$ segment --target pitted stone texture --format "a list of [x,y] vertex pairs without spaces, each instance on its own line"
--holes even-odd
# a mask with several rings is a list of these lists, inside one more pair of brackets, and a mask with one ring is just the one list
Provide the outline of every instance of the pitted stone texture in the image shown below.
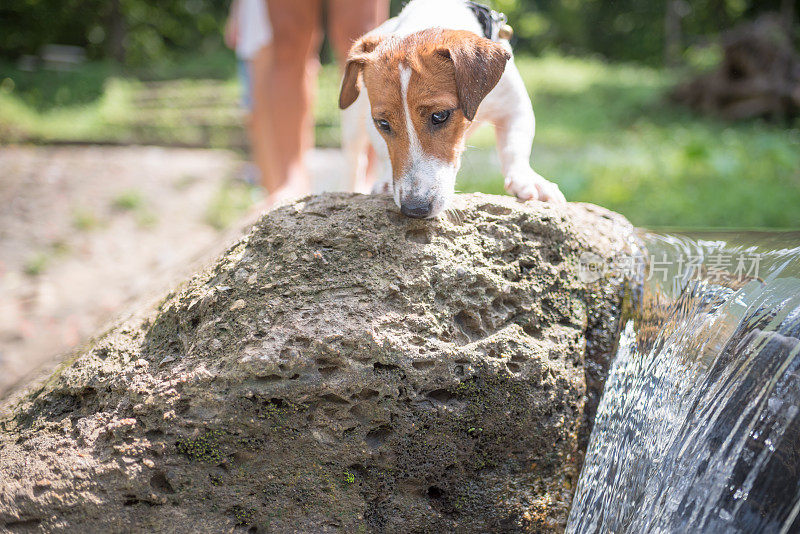
[[579,255],[588,249],[606,259],[631,248],[634,230],[622,217],[589,205],[520,204],[509,198],[466,194],[438,221],[403,218],[387,198],[340,194],[313,197],[270,213],[211,267],[169,294],[157,308],[106,333],[16,405],[7,405],[0,446],[0,525],[9,531],[262,532],[486,532],[560,531],[564,526],[587,429],[585,359],[588,343],[598,362],[611,351],[619,318],[621,283],[604,279],[588,287],[578,277]]

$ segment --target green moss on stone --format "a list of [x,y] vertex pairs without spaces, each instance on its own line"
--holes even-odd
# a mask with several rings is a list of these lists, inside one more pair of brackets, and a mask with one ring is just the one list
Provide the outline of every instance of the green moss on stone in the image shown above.
[[214,430],[206,432],[200,436],[192,438],[179,438],[175,445],[178,452],[193,461],[199,461],[209,463],[218,463],[222,461],[223,456],[219,446],[219,441],[223,434],[220,430]]
[[236,522],[236,526],[245,526],[250,525],[253,521],[255,515],[255,511],[251,509],[246,509],[240,506],[234,506],[230,512],[234,518]]

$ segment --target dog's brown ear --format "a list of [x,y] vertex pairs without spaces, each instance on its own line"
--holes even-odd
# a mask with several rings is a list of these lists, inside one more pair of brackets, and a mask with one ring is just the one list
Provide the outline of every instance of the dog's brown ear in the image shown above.
[[383,36],[372,36],[368,35],[362,37],[355,42],[351,48],[346,62],[339,99],[339,105],[340,109],[345,109],[354,103],[360,92],[358,81],[359,76],[368,59],[369,54],[380,44]]
[[455,78],[461,109],[468,120],[473,120],[481,102],[497,84],[505,70],[507,61],[511,58],[511,54],[500,44],[491,40],[477,35],[471,32],[459,30],[444,30],[441,35],[442,43],[436,53],[452,61],[455,72]]

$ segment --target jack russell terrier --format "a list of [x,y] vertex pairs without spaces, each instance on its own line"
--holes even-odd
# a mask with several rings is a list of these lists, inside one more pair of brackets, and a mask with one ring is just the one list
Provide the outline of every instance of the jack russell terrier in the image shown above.
[[415,218],[433,218],[445,210],[454,192],[455,182],[467,136],[480,122],[487,121],[494,125],[506,190],[523,201],[534,199],[564,203],[564,197],[557,186],[532,170],[530,160],[535,124],[532,105],[521,77],[513,61],[507,27],[501,27],[503,16],[477,4],[463,0],[412,0],[399,14],[355,42],[347,59],[339,101],[343,113],[342,134],[344,149],[354,181],[354,189],[364,189],[367,182],[367,148],[371,143],[377,156],[377,180],[371,191],[390,193],[403,214]]

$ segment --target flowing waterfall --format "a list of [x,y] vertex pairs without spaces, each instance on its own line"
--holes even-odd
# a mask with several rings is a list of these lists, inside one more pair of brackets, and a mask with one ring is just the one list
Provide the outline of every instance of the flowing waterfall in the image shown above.
[[648,247],[647,278],[634,300],[598,411],[566,531],[574,533],[722,532],[800,532],[800,232],[680,235],[644,235]]

